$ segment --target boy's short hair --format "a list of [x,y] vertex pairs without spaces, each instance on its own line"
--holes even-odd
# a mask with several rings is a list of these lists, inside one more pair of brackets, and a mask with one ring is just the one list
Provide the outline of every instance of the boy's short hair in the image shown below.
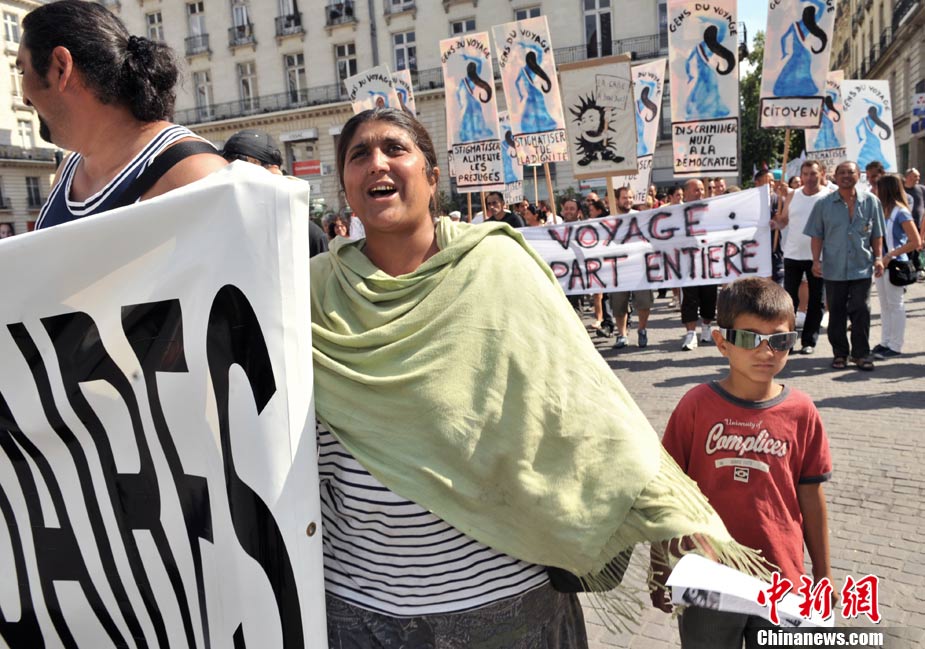
[[793,302],[789,294],[779,285],[768,278],[746,277],[737,280],[723,287],[719,292],[717,299],[717,324],[722,328],[732,328],[737,317],[741,315],[752,315],[769,322],[786,321],[792,331],[795,323],[795,314]]

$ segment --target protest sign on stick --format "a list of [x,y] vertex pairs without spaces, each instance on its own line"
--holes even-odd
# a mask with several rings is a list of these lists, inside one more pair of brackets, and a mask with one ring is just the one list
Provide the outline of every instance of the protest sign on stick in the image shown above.
[[550,266],[567,295],[726,283],[742,276],[771,276],[770,217],[770,200],[767,186],[754,189],[704,200],[626,215],[562,224],[521,229],[520,232]]
[[769,4],[761,84],[760,117],[761,126],[765,128],[815,128],[819,126],[822,115],[825,84],[831,52],[831,42],[835,19],[835,4],[833,0],[772,0]]
[[618,55],[604,58],[559,65],[560,84],[567,121],[568,141],[573,174],[577,179],[594,178],[605,176],[636,174],[637,146],[632,74],[629,55]]
[[327,647],[312,386],[307,235],[308,185],[253,171],[248,163],[238,162],[204,179],[154,199],[61,226],[0,241],[0,274],[22,277],[5,288],[0,315],[0,525],[3,607],[0,644],[14,649],[40,647],[214,647],[259,646],[274,649]]
[[833,173],[838,164],[847,159],[845,145],[845,129],[844,110],[841,94],[841,85],[844,79],[844,71],[829,71],[826,81],[822,110],[821,122],[819,129],[808,129],[804,132],[807,151],[810,157],[819,161],[824,164],[829,174]]
[[523,167],[519,162],[516,145],[511,129],[509,113],[503,110],[499,115],[499,131],[501,138],[503,165],[504,163],[505,203],[510,204],[522,201],[524,197],[523,182]]
[[553,50],[546,17],[539,17],[493,26],[493,32],[498,62],[514,137],[522,164],[539,165],[548,162],[563,162],[569,160],[565,122]]
[[387,65],[382,65],[374,67],[344,80],[345,88],[355,114],[371,109],[388,107],[401,109],[402,107],[395,89],[391,73]]
[[416,106],[414,96],[413,84],[410,70],[404,69],[392,73],[392,82],[402,109],[413,117],[416,117]]
[[463,192],[503,191],[505,182],[495,89],[488,32],[481,32],[442,40],[440,44],[441,58],[445,87],[447,138],[449,150],[450,175],[456,180],[458,191]]
[[872,80],[845,80],[842,84],[842,97],[844,112],[846,139],[846,154],[848,159],[856,162],[863,172],[868,163],[879,160],[884,166],[886,172],[890,173],[898,171],[897,167],[893,121],[892,106],[888,81]]
[[633,66],[632,70],[635,102],[637,141],[637,172],[621,181],[629,187],[633,195],[633,203],[643,203],[646,199],[650,182],[653,158],[661,123],[661,111],[666,68],[666,59],[660,59],[649,63]]
[[736,0],[716,0],[710,3],[694,2],[687,0],[670,0],[668,7],[669,39],[669,74],[671,86],[672,128],[675,176],[694,177],[708,174],[721,176],[736,175],[739,170],[738,150],[739,112],[736,15]]

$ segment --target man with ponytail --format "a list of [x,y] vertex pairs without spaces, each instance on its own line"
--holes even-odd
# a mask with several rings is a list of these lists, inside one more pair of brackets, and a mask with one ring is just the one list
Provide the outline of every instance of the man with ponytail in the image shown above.
[[52,191],[38,218],[36,229],[46,228],[162,194],[197,180],[227,164],[213,147],[184,127],[169,123],[173,113],[178,69],[169,46],[130,34],[118,18],[99,4],[77,0],[61,0],[38,7],[23,19],[23,36],[16,63],[23,76],[23,99],[38,112],[42,138],[72,152],[59,169]]

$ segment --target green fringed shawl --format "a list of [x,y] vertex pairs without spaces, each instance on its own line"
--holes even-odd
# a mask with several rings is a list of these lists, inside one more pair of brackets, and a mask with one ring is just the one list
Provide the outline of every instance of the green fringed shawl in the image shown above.
[[504,224],[458,225],[444,218],[435,226],[439,251],[410,274],[393,278],[372,265],[362,251],[363,242],[335,241],[330,252],[311,261],[311,300],[316,415],[371,474],[396,494],[415,502],[481,543],[524,561],[562,568],[605,587],[620,578],[598,574],[611,559],[642,541],[662,542],[698,534],[706,538],[721,561],[753,573],[762,573],[757,554],[736,544],[699,490],[662,449],[656,432],[595,348],[548,267],[518,233]]

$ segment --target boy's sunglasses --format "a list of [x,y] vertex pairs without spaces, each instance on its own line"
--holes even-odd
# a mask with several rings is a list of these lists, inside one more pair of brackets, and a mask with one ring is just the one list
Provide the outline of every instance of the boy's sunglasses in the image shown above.
[[768,335],[756,333],[750,331],[727,328],[722,330],[725,339],[734,345],[741,348],[750,350],[758,348],[762,341],[767,341],[771,350],[780,352],[789,351],[795,345],[798,335],[796,331],[776,333]]

